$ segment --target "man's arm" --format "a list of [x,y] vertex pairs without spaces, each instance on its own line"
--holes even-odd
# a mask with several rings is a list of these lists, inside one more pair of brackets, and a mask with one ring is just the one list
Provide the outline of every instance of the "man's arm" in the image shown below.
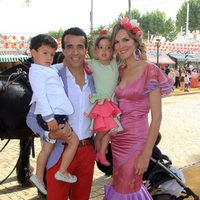
[[35,134],[39,134],[41,138],[42,138],[46,141],[53,142],[57,139],[66,141],[70,138],[72,131],[70,127],[67,123],[64,125],[59,125],[59,129],[57,131],[53,132],[49,132],[42,129],[38,124],[36,119],[36,115],[34,113],[35,107],[35,103],[33,103],[30,108],[29,112],[26,119],[26,122],[28,126]]
[[28,126],[35,134],[39,134],[41,138],[45,139],[46,141],[48,133],[48,132],[42,129],[38,124],[36,119],[36,115],[34,114],[35,108],[36,103],[33,103],[30,108],[29,112],[26,118],[26,122]]

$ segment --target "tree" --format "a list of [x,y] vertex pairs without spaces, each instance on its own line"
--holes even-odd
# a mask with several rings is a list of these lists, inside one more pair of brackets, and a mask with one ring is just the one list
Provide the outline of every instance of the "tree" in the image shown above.
[[21,0],[23,1],[25,5],[29,6],[31,4],[31,0]]
[[174,40],[177,34],[175,25],[172,19],[170,18],[167,19],[165,13],[158,10],[156,10],[149,13],[150,12],[148,12],[141,17],[140,22],[141,28],[143,29],[144,33],[144,39],[147,39],[148,37],[148,33],[154,36],[157,34],[161,35],[170,41]]
[[191,0],[184,2],[178,12],[176,16],[176,25],[178,30],[180,31],[182,26],[183,31],[186,31],[186,26],[187,8],[187,3],[189,3],[189,30],[192,32],[198,30],[200,30],[200,22],[199,24],[200,18],[200,0]]
[[58,31],[49,31],[49,35],[50,35],[56,39],[61,38],[64,32],[64,30],[60,28]]

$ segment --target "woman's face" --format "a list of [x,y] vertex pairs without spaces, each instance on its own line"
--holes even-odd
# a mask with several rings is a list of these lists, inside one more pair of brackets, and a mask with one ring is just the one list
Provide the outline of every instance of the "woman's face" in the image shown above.
[[128,35],[127,31],[122,29],[123,30],[119,30],[117,34],[116,34],[114,46],[115,52],[119,54],[120,58],[123,60],[127,60],[132,57],[133,52],[136,47],[136,44],[134,40]]

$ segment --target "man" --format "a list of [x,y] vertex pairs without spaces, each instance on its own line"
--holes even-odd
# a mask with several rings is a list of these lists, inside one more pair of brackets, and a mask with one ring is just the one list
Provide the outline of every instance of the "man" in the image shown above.
[[92,77],[85,73],[83,66],[87,50],[87,35],[79,28],[75,27],[67,30],[63,33],[62,40],[62,47],[64,56],[64,60],[62,64],[57,64],[57,67],[60,68],[60,75],[63,81],[65,90],[74,108],[74,113],[68,116],[68,123],[77,135],[80,141],[76,154],[68,169],[70,173],[75,175],[78,179],[76,183],[71,184],[59,181],[54,178],[54,176],[59,167],[64,146],[63,141],[69,137],[71,133],[70,129],[65,127],[63,130],[59,130],[55,132],[47,133],[45,132],[37,125],[34,113],[34,104],[33,104],[27,117],[27,124],[33,131],[39,134],[43,139],[48,140],[48,138],[57,140],[54,149],[51,154],[47,163],[47,172],[46,176],[47,188],[47,200],[67,200],[70,193],[70,200],[88,200],[90,194],[92,183],[94,168],[95,155],[92,137],[92,132],[89,130],[90,122],[88,118],[84,114],[90,108],[89,95],[94,92],[93,81]]

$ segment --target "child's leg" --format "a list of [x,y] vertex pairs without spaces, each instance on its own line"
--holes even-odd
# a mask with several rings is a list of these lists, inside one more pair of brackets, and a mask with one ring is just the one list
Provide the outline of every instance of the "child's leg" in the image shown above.
[[95,141],[95,147],[97,152],[100,151],[102,140],[102,138],[108,133],[106,132],[98,132],[97,134],[96,132]]
[[96,157],[96,161],[100,161],[101,163],[102,164],[106,166],[110,166],[110,164],[107,160],[105,155],[106,153],[106,151],[110,137],[109,133],[105,132],[98,132],[96,135],[95,142],[96,146],[98,144],[99,146],[97,150]]
[[110,134],[108,133],[106,133],[101,140],[101,144],[100,149],[99,151],[103,154],[105,154],[107,150],[108,145],[110,140]]
[[41,182],[43,182],[44,176],[44,172],[46,165],[47,160],[49,156],[53,149],[54,145],[53,143],[49,143],[45,141],[43,141],[42,148],[39,154],[38,153],[36,168],[36,175]]
[[67,169],[71,163],[73,159],[77,149],[78,148],[79,140],[76,134],[74,133],[72,133],[71,139],[67,141],[68,146],[67,147],[63,153],[61,164],[59,170],[62,174],[67,175],[68,175],[68,173]]

